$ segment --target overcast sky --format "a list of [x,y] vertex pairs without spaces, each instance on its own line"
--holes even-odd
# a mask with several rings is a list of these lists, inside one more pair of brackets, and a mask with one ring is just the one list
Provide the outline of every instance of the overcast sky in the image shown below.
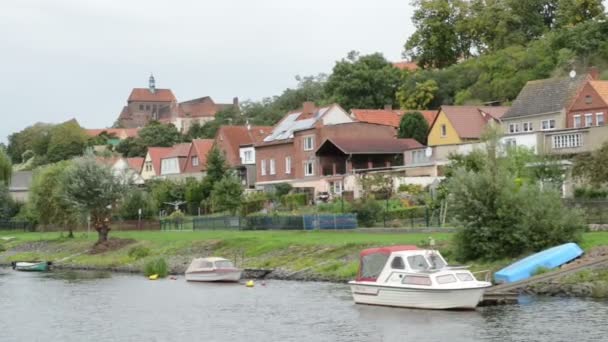
[[412,9],[408,0],[316,0],[297,1],[277,0],[171,0],[10,0],[0,2],[0,90],[2,106],[0,129],[0,141],[5,141],[7,135],[36,122],[60,122],[74,117],[86,128],[109,127],[115,120],[133,87],[146,87],[150,72],[154,73],[159,88],[172,88],[179,101],[207,95],[219,102],[230,101],[234,97],[256,100],[279,93],[285,88],[295,86],[294,76],[330,72],[335,62],[352,50],[368,53],[379,51],[392,60],[400,60],[403,43],[413,31],[411,21]]

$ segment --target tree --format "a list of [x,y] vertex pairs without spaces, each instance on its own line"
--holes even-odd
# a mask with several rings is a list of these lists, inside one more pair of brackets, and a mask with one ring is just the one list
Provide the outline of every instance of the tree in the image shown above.
[[48,150],[46,156],[46,160],[51,163],[69,159],[76,156],[82,155],[87,143],[87,137],[83,129],[78,124],[76,121],[72,120],[56,126],[51,129],[50,137],[48,145]]
[[9,185],[12,172],[12,164],[9,157],[3,148],[0,148],[0,183],[1,183],[7,186]]
[[573,169],[573,175],[581,180],[586,181],[595,186],[602,186],[608,184],[608,174],[606,171],[608,167],[608,143],[604,143],[600,148],[587,155],[580,155],[576,157]]
[[604,6],[601,0],[559,0],[558,3],[556,19],[556,25],[560,27],[567,26],[574,26],[583,22],[586,21],[601,17],[605,17]]
[[63,185],[67,181],[64,179],[66,171],[70,165],[68,161],[63,161],[40,168],[36,172],[30,190],[30,202],[34,212],[37,213],[37,218],[39,222],[46,225],[51,224],[61,226],[68,230],[68,237],[73,237],[73,230],[82,220],[83,213],[67,199]]
[[66,169],[63,186],[65,190],[66,199],[80,210],[88,213],[94,228],[98,233],[98,239],[97,244],[101,244],[107,241],[110,229],[109,224],[113,207],[114,207],[124,191],[124,186],[120,179],[114,175],[111,169],[106,166],[98,164],[92,154],[88,154],[85,156],[77,159]]
[[405,45],[404,57],[409,57],[417,61],[418,65],[424,68],[442,68],[454,64],[461,58],[466,58],[470,56],[470,50],[471,42],[463,20],[467,15],[468,10],[465,2],[461,0],[416,0],[412,2],[416,8],[412,20],[416,30],[408,40]]
[[429,127],[428,123],[424,117],[420,112],[409,112],[404,114],[401,118],[398,133],[398,138],[412,138],[416,140],[423,145],[426,145]]
[[231,215],[235,215],[243,200],[243,188],[238,178],[232,175],[228,175],[214,184],[212,193],[211,194],[212,202],[216,211],[229,211]]
[[46,155],[51,132],[53,125],[38,123],[22,130],[22,131],[11,134],[8,138],[9,143],[7,148],[7,152],[15,164],[25,161],[21,158],[25,152],[29,150],[34,151],[38,156]]
[[199,181],[193,178],[187,178],[185,186],[185,200],[188,205],[188,211],[192,214],[196,214],[205,194],[204,185],[202,181]]
[[127,158],[136,157],[145,157],[147,149],[143,142],[137,138],[129,137],[119,142],[115,149],[116,152],[121,153],[123,157]]
[[388,104],[393,104],[396,102],[395,97],[395,93],[399,84],[400,76],[401,71],[394,67],[379,53],[369,55],[359,56],[358,52],[353,51],[348,54],[347,58],[336,63],[326,85],[326,91],[333,101],[337,102],[347,110],[354,108],[381,108]]
[[513,160],[508,153],[506,157],[500,157],[501,149],[496,139],[486,141],[486,150],[477,172],[461,167],[454,170],[447,182],[452,212],[463,227],[456,235],[456,249],[460,259],[469,260],[482,258],[492,260],[508,257],[514,257],[526,252],[537,251],[563,242],[578,241],[583,227],[583,219],[577,212],[565,208],[558,193],[550,188],[540,188],[538,181],[521,182],[513,171]]
[[419,109],[417,110],[427,109],[434,99],[436,93],[439,88],[435,80],[427,80],[421,83],[417,83],[412,91],[405,87],[400,87],[397,93],[397,98],[398,98],[402,109],[406,110],[413,109]]
[[156,214],[157,208],[151,196],[145,191],[136,188],[132,188],[127,191],[122,198],[119,213],[122,219],[129,220],[135,220],[139,218],[139,211],[141,208],[141,219],[148,219],[153,218]]
[[1,183],[0,184],[0,220],[8,220],[18,213],[18,210],[16,204],[13,200],[9,192],[8,187]]
[[141,146],[150,147],[150,146],[163,147],[168,147],[172,146],[181,140],[181,136],[176,127],[172,124],[162,124],[157,121],[152,121],[139,131],[137,141]]

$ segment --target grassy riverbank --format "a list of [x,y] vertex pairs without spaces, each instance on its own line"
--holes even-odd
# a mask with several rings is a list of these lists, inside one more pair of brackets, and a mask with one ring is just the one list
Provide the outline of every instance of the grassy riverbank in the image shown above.
[[[232,259],[245,268],[275,269],[275,276],[296,279],[321,279],[339,281],[350,279],[356,274],[357,256],[361,249],[385,245],[406,244],[425,245],[431,236],[435,241],[436,245],[449,260],[451,253],[452,233],[398,233],[269,231],[222,231],[168,232],[153,231],[143,232],[112,232],[110,236],[121,240],[113,249],[106,251],[90,251],[97,237],[93,232],[88,236],[79,231],[74,239],[62,238],[58,232],[44,233],[29,233],[0,231],[0,236],[14,236],[14,240],[2,243],[6,252],[0,252],[0,264],[18,260],[51,260],[60,265],[79,267],[115,268],[136,271],[141,270],[145,262],[162,256],[168,261],[171,271],[177,273],[183,272],[192,258],[200,256],[218,255]],[[585,233],[582,245],[586,250],[596,246],[608,245],[608,233]],[[498,262],[473,264],[473,270],[489,269],[496,270],[513,260],[503,260]]]

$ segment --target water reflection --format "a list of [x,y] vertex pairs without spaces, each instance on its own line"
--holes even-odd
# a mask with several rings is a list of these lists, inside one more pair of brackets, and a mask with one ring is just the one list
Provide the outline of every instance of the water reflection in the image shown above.
[[95,281],[95,280],[111,278],[113,273],[105,271],[90,271],[68,270],[56,270],[49,272],[41,273],[41,277],[48,279],[57,280],[63,280],[69,283],[76,283],[86,281]]

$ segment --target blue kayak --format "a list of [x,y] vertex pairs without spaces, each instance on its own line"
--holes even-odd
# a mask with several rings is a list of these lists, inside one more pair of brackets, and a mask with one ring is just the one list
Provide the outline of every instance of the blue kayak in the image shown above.
[[553,269],[575,259],[583,254],[583,250],[575,243],[567,243],[537,253],[518,261],[499,271],[494,274],[494,279],[496,283],[510,283],[526,279],[534,275],[539,268]]

